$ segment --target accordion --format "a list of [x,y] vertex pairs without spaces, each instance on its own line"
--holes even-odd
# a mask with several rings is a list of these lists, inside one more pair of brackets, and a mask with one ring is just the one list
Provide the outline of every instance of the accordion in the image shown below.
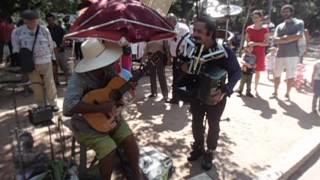
[[216,94],[219,89],[224,89],[226,83],[227,71],[221,68],[216,67],[214,68],[207,68],[206,71],[202,72],[199,76],[198,81],[198,85],[197,98],[202,102],[205,104],[210,105],[215,105],[215,104],[212,97]]
[[219,66],[220,61],[228,58],[228,54],[224,47],[223,41],[218,41],[216,46],[207,50],[208,51],[203,52],[203,46],[197,44],[193,38],[189,35],[184,38],[184,48],[183,52],[177,53],[179,57],[183,62],[188,64],[188,72],[183,76],[185,77],[180,78],[177,84],[179,88],[179,96],[181,96],[188,101],[192,101],[195,98],[208,105],[214,105],[212,96],[216,94],[219,89],[224,89],[225,83],[226,83],[227,71]]
[[194,38],[193,39],[189,33],[182,38],[178,44],[177,51],[178,58],[183,62],[188,64],[188,73],[191,74],[195,74],[197,75],[201,73],[202,67],[204,65],[208,62],[209,62],[223,58],[227,58],[229,56],[228,55],[224,47],[224,45],[223,41],[219,40],[217,40],[216,45],[215,47],[209,49],[204,52],[203,50],[204,46],[196,42]]

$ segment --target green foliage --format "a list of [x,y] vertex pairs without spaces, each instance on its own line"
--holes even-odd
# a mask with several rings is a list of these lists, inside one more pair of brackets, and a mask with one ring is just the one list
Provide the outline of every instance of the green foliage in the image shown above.
[[[25,9],[31,8],[35,8],[40,10],[43,15],[49,12],[68,13],[75,13],[77,5],[78,0],[0,0],[0,13],[5,16],[8,16],[21,11]],[[275,24],[279,24],[282,20],[280,13],[280,9],[282,5],[288,3],[292,3],[296,9],[295,16],[304,20],[305,22],[305,26],[312,31],[319,29],[320,25],[320,4],[320,0],[273,0],[273,6],[271,16],[272,20]],[[247,11],[251,11],[255,9],[263,9],[266,14],[268,13],[268,4],[269,0],[230,0],[231,4],[238,5],[242,7],[244,11],[240,15],[232,17],[231,26],[232,30],[241,31],[241,26],[245,21],[245,16]],[[196,13],[197,9],[195,4],[200,1],[194,0],[175,0],[169,11],[175,14],[179,17],[190,21]],[[252,9],[248,10],[249,4],[253,4]],[[226,3],[226,0],[220,0],[221,4]],[[253,23],[249,19],[248,24]]]
[[[294,6],[296,10],[295,15],[296,17],[305,20],[305,27],[311,31],[319,30],[320,24],[320,7],[320,0],[273,0],[273,6],[271,12],[271,19],[276,25],[283,21],[281,16],[280,11],[281,6],[285,4],[290,3]],[[251,11],[257,9],[262,9],[267,16],[269,10],[268,6],[269,0],[230,0],[230,3],[243,7],[243,11],[240,15],[232,17],[230,26],[233,31],[241,31],[242,24],[245,23],[245,16],[247,13],[247,11]],[[175,13],[179,18],[185,18],[189,21],[191,20],[196,11],[196,7],[194,5],[197,0],[175,0],[169,12]],[[221,4],[225,4],[227,0],[220,0]],[[248,20],[247,25],[252,23],[251,19]],[[252,9],[247,9],[251,3],[252,5]]]
[[169,12],[173,13],[179,17],[188,20],[188,21],[192,19],[193,15],[196,13],[196,9],[194,5],[196,1],[197,0],[174,0],[173,5],[171,7]]
[[66,13],[74,13],[76,10],[77,5],[77,1],[75,0],[1,0],[0,3],[0,13],[5,17],[13,15],[13,14],[18,13],[26,9],[39,9],[43,15],[44,14],[51,12]]

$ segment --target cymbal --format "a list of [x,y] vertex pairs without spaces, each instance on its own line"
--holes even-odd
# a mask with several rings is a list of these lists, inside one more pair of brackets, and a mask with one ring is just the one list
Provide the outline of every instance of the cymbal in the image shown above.
[[224,4],[219,5],[214,7],[208,7],[207,10],[207,14],[214,18],[221,18],[227,16],[234,16],[239,14],[243,11],[242,7],[236,5],[232,5],[230,4],[229,6]]

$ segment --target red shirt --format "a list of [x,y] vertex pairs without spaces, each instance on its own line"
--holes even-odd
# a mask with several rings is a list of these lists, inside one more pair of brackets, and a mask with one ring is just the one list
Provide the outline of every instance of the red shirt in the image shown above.
[[6,23],[5,26],[5,32],[4,39],[6,43],[10,42],[11,40],[11,35],[15,27],[13,24]]

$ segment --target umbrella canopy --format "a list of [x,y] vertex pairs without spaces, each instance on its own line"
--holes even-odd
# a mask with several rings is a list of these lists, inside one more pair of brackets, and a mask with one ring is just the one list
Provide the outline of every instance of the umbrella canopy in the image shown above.
[[175,36],[174,28],[160,15],[154,10],[138,1],[132,0],[93,0],[91,5],[87,9],[75,22],[70,29],[70,32],[64,38],[86,38],[90,37],[103,39],[111,41],[118,42],[124,38],[130,43],[154,41],[171,38]]

